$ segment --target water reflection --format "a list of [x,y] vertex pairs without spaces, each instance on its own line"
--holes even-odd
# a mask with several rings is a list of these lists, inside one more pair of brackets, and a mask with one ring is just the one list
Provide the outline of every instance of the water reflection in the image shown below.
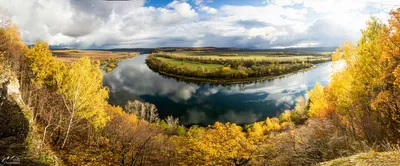
[[316,81],[327,84],[331,72],[330,63],[320,64],[317,68],[309,70],[305,72],[294,74],[283,78],[254,83],[245,85],[234,85],[226,87],[206,84],[201,85],[193,83],[189,83],[161,76],[149,69],[145,63],[145,59],[147,55],[140,55],[136,57],[122,61],[112,72],[104,74],[104,85],[110,87],[110,97],[109,102],[116,105],[123,105],[129,100],[140,100],[152,103],[156,105],[162,118],[171,115],[180,119],[181,123],[188,125],[196,124],[203,125],[213,124],[216,121],[227,122],[231,122],[239,124],[251,123],[255,121],[262,120],[269,116],[275,116],[284,110],[293,108],[297,98],[305,93],[314,86]]

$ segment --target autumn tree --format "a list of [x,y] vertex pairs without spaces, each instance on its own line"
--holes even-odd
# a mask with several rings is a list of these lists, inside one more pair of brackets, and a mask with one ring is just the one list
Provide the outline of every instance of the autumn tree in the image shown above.
[[309,117],[315,117],[322,118],[326,116],[327,114],[328,104],[326,100],[326,96],[324,91],[324,87],[318,82],[317,82],[313,89],[308,92],[308,93],[310,100],[310,109],[308,113]]
[[253,157],[254,152],[256,149],[246,137],[246,133],[242,132],[242,127],[228,123],[224,124],[217,122],[214,125],[204,129],[197,127],[190,128],[186,133],[187,137],[182,138],[176,137],[176,142],[178,157],[178,161],[190,165],[194,164],[207,165],[243,165],[249,162]]
[[397,81],[400,47],[399,16],[400,8],[396,11],[391,12],[391,16],[388,26],[380,22],[378,19],[374,18],[367,22],[367,28],[361,31],[362,36],[357,46],[349,42],[345,42],[333,55],[333,61],[343,60],[346,63],[344,69],[333,74],[329,85],[324,88],[318,84],[309,94],[310,98],[310,105],[309,116],[314,117],[325,118],[329,115],[333,114],[338,118],[338,122],[342,125],[355,137],[366,139],[369,143],[373,144],[387,140],[394,142],[398,140],[400,123],[399,102],[398,97],[400,93]]
[[0,52],[4,54],[4,55],[7,60],[5,65],[10,65],[13,70],[17,71],[19,68],[19,66],[22,61],[20,59],[24,57],[23,55],[27,49],[27,47],[22,41],[20,37],[20,33],[18,28],[16,25],[12,24],[9,22],[5,21],[5,22],[0,23]]
[[383,71],[379,74],[380,81],[384,82],[380,89],[379,93],[373,101],[372,106],[373,110],[379,112],[379,119],[385,135],[389,137],[390,140],[394,142],[397,141],[400,135],[400,97],[399,99],[400,93],[400,7],[396,10],[391,12],[390,13],[389,25],[384,27],[383,34],[382,32],[379,39],[378,37],[378,42],[382,43],[382,50],[379,63],[383,67]]
[[38,87],[40,87],[44,84],[49,85],[55,85],[56,81],[56,75],[60,73],[63,73],[65,69],[65,64],[61,61],[56,59],[52,54],[47,43],[48,42],[41,42],[39,41],[34,43],[33,47],[32,47],[26,52],[26,56],[28,59],[33,75],[34,78],[32,80],[34,84]]
[[74,63],[63,73],[58,73],[56,77],[57,77],[58,92],[60,93],[63,99],[65,107],[69,114],[67,130],[63,142],[62,147],[64,147],[66,143],[71,130],[81,119],[85,119],[92,125],[96,128],[100,128],[105,126],[109,119],[105,111],[105,106],[107,106],[108,91],[102,84],[102,74],[98,64],[92,64],[88,58],[83,58],[78,61]]

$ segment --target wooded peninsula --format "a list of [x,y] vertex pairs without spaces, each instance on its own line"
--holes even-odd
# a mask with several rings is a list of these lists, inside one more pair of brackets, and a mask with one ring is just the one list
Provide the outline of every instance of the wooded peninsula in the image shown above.
[[302,52],[294,51],[278,52],[256,51],[226,51],[204,50],[200,50],[194,51],[181,51],[165,52],[161,51],[153,53],[147,57],[146,62],[151,69],[163,75],[179,78],[185,80],[204,82],[221,83],[238,83],[261,80],[274,78],[292,73],[306,70],[315,67],[315,64],[331,61],[331,52]]

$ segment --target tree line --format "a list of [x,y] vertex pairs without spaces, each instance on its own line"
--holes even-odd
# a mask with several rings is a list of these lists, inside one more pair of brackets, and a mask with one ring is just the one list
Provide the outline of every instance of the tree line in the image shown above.
[[154,57],[160,57],[178,60],[183,61],[189,61],[202,63],[207,64],[219,64],[224,65],[228,64],[233,68],[237,69],[240,66],[249,68],[255,65],[258,66],[263,65],[278,64],[286,64],[303,63],[307,63],[316,64],[329,61],[332,59],[329,57],[324,56],[324,57],[319,56],[313,57],[307,57],[305,61],[304,62],[297,59],[283,60],[276,60],[280,58],[278,56],[277,59],[264,60],[266,59],[247,59],[242,58],[240,59],[220,58],[216,58],[196,56],[187,56],[174,53],[164,52],[158,52],[150,54]]

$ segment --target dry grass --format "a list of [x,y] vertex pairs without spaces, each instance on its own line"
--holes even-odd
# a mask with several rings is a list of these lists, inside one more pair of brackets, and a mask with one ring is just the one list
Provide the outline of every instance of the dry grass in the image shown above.
[[115,52],[107,51],[87,50],[65,49],[67,50],[52,50],[52,53],[59,59],[65,62],[66,63],[71,63],[83,57],[87,57],[94,61],[105,61],[111,58],[120,59],[122,59],[132,57],[138,55],[138,53],[136,52]]
[[341,158],[327,162],[325,162],[318,165],[325,166],[351,166],[355,165],[359,166],[378,165],[396,166],[400,165],[400,151],[392,151],[390,152],[375,152],[363,153],[348,157]]

